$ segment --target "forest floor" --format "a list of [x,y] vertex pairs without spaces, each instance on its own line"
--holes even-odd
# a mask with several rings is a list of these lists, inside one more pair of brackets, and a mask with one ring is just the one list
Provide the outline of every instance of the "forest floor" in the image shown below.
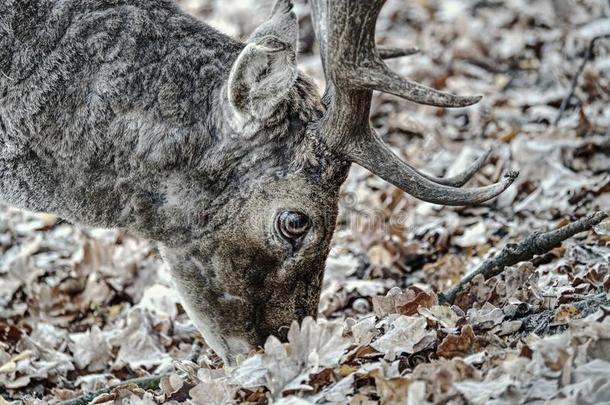
[[[425,0],[411,1],[389,0],[380,18],[378,41],[386,45],[421,48],[421,53],[389,62],[398,73],[434,87],[465,95],[482,94],[485,98],[476,106],[453,110],[419,106],[383,94],[374,98],[372,121],[387,142],[408,162],[438,176],[457,172],[488,147],[493,147],[490,163],[467,186],[491,184],[509,168],[521,172],[514,185],[493,202],[478,207],[442,207],[417,201],[361,168],[354,167],[344,187],[339,224],[327,266],[318,322],[309,320],[291,329],[289,344],[270,339],[262,350],[229,369],[205,345],[179,304],[155,246],[121,231],[78,228],[51,215],[29,213],[9,208],[0,208],[0,403],[58,403],[92,392],[96,403],[250,403],[307,404],[311,403],[364,404],[597,404],[610,402],[610,222],[606,221],[565,241],[562,245],[487,280],[477,276],[450,306],[439,301],[439,295],[506,245],[523,241],[530,232],[555,229],[599,210],[610,213],[610,2],[595,0]],[[266,15],[270,2],[184,0],[182,5],[227,33],[244,38]],[[302,33],[301,68],[323,83],[306,6],[297,4]],[[103,393],[95,391],[136,378],[144,378]]]

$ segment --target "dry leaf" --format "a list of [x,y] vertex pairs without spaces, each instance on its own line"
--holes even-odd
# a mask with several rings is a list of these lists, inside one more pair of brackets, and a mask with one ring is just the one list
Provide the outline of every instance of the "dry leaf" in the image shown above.
[[462,328],[460,335],[447,335],[439,345],[436,352],[441,357],[447,358],[460,357],[464,357],[469,354],[477,352],[479,349],[477,339],[473,332],[471,325],[467,325]]
[[425,318],[417,317],[412,317],[401,315],[390,324],[389,328],[384,335],[375,340],[371,345],[378,352],[385,353],[384,357],[388,360],[392,360],[401,353],[416,353],[434,346],[436,343],[436,331],[432,330],[427,330],[427,323]]

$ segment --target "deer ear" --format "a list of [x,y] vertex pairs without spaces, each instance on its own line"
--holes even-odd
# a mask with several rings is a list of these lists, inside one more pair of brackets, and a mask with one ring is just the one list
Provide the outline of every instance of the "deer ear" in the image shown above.
[[292,2],[287,0],[277,0],[271,15],[249,38],[246,45],[233,65],[230,74],[228,82],[228,97],[232,108],[237,114],[244,115],[263,121],[270,118],[287,96],[295,82],[297,77],[296,53],[298,36],[298,28],[296,16],[292,10]]

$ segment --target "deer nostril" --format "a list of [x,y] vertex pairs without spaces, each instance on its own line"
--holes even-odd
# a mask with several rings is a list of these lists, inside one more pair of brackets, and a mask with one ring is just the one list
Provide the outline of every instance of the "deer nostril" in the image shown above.
[[294,312],[298,319],[301,320],[307,315],[307,312],[305,308],[303,307],[297,307]]

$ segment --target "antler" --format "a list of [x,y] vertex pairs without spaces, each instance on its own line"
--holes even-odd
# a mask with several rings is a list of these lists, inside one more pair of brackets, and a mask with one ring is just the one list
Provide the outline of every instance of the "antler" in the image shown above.
[[458,188],[468,181],[484,164],[489,152],[478,159],[466,170],[453,178],[440,179],[421,173],[395,155],[370,126],[369,117],[372,94],[373,90],[389,93],[417,103],[442,107],[465,107],[478,102],[481,96],[463,97],[439,91],[401,77],[393,72],[382,59],[413,54],[416,50],[406,50],[382,48],[378,49],[375,44],[375,28],[377,17],[386,0],[310,0],[315,31],[320,44],[320,51],[327,83],[324,100],[327,110],[319,125],[319,129],[328,147],[341,157],[358,164],[417,198],[434,203],[448,205],[476,204],[493,198],[505,190],[516,178],[517,172],[509,172],[503,181],[486,187],[466,189]]

